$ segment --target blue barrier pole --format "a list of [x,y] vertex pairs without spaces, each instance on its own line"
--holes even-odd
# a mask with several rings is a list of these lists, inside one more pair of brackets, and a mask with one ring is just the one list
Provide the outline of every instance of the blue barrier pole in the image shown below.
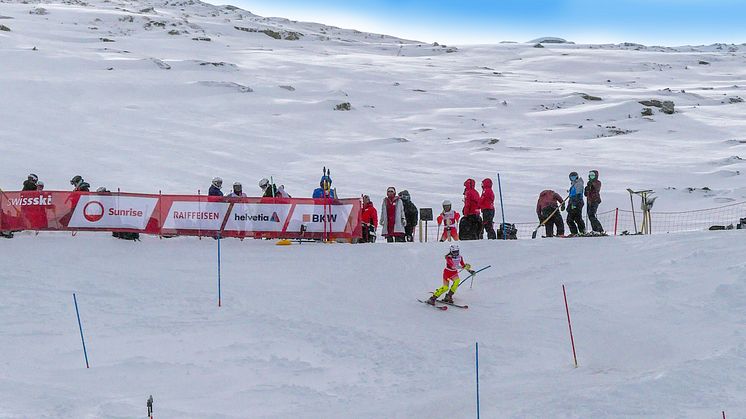
[[221,244],[220,246],[221,237],[218,233],[217,240],[217,267],[218,273],[217,271],[218,277],[218,306],[220,307],[222,306],[221,295]]
[[504,211],[503,198],[501,188],[501,184],[500,175],[499,173],[497,174],[499,193],[502,218],[502,220],[503,240],[507,240],[506,231],[505,220]]
[[77,319],[79,326],[80,334],[82,342],[86,364],[86,368],[89,368],[89,363],[87,355],[87,352],[85,344],[83,332],[82,325],[80,318],[77,302],[76,295],[77,294],[73,293],[74,302],[75,306]]
[[477,419],[481,418],[480,417],[480,410],[479,387],[479,366],[478,362],[479,358],[478,349],[478,342],[476,342],[475,345],[476,351],[475,355],[476,373],[476,392],[477,414]]

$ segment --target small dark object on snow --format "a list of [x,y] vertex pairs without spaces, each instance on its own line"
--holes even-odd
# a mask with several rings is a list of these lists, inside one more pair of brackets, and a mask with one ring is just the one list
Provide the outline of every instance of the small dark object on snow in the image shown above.
[[115,238],[121,239],[125,240],[140,241],[140,238],[139,233],[127,232],[113,232],[112,235]]
[[350,111],[351,109],[351,105],[349,102],[346,102],[336,105],[334,110],[339,111]]
[[510,240],[516,240],[518,231],[514,224],[508,223],[501,223],[497,232],[497,239],[503,239],[503,232],[505,232],[505,237]]

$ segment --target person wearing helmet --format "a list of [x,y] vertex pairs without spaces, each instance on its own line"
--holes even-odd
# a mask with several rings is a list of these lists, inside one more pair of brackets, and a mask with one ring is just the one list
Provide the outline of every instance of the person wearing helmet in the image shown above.
[[218,196],[220,197],[225,196],[224,195],[221,189],[222,187],[223,182],[222,178],[218,177],[213,177],[211,185],[209,189],[208,196]]
[[587,214],[593,231],[602,234],[604,233],[603,227],[596,215],[599,206],[602,201],[600,196],[601,184],[600,180],[598,178],[599,173],[598,170],[591,170],[588,175],[588,182],[585,188],[584,195],[586,196],[588,205],[587,210]]
[[278,194],[277,186],[269,180],[263,177],[258,184],[262,191],[262,197],[269,198],[279,197],[279,192]]
[[325,175],[321,177],[319,184],[319,188],[314,189],[312,196],[315,199],[328,198],[337,199],[336,190],[331,188],[332,183],[332,179],[329,175]]
[[378,216],[377,211],[370,199],[369,195],[363,195],[362,198],[361,217],[362,227],[362,243],[374,243],[376,239],[375,233],[378,225]]
[[482,192],[480,198],[479,205],[481,209],[483,221],[483,227],[488,239],[497,239],[493,224],[495,209],[494,204],[495,196],[492,189],[493,183],[490,178],[486,178],[481,182]]
[[583,178],[579,177],[578,173],[573,171],[569,175],[571,186],[568,192],[569,196],[567,210],[567,216],[566,220],[572,236],[585,233],[585,224],[583,220],[582,210],[584,205],[583,197],[584,189],[584,183]]
[[480,198],[479,194],[475,188],[476,183],[475,180],[470,178],[464,182],[464,197],[463,218],[460,223],[459,236],[459,240],[475,240],[482,238],[483,223],[480,214]]
[[39,180],[37,183],[37,191],[43,191],[45,186],[43,181]]
[[450,244],[449,251],[445,256],[446,264],[442,275],[443,285],[434,291],[432,296],[427,301],[428,304],[435,305],[436,300],[447,291],[447,295],[443,298],[443,302],[449,303],[453,303],[453,296],[460,284],[459,271],[463,269],[467,270],[470,274],[474,274],[470,264],[465,263],[464,258],[460,255],[459,244]]
[[418,210],[414,203],[411,200],[411,196],[407,190],[403,190],[398,194],[401,199],[403,203],[404,208],[404,212],[406,220],[405,233],[405,242],[414,242],[414,229],[418,222]]
[[90,190],[90,184],[84,181],[84,180],[80,175],[76,175],[71,179],[70,184],[74,186],[74,191],[79,192],[89,192]]
[[387,242],[405,242],[405,233],[406,219],[404,213],[402,200],[396,194],[396,189],[392,186],[387,189],[387,194],[382,203],[381,212],[381,219],[382,235],[387,238]]
[[226,197],[233,198],[237,198],[244,197],[248,196],[246,194],[242,192],[242,184],[239,182],[234,182],[232,192]]
[[446,240],[459,240],[459,237],[456,225],[457,226],[460,219],[460,214],[456,211],[452,209],[451,201],[445,199],[442,204],[443,210],[437,218],[437,221],[439,228],[442,223],[444,225],[444,229],[440,239],[441,243]]
[[22,191],[33,191],[39,189],[37,188],[38,182],[38,177],[37,175],[32,173],[33,174],[29,174],[27,180],[24,181]]

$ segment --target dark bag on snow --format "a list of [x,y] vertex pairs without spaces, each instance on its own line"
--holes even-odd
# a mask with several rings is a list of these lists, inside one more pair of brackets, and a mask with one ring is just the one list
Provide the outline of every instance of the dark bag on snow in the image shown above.
[[506,223],[501,223],[497,232],[497,239],[503,239],[503,233],[504,233],[508,240],[516,240],[518,231],[514,224]]
[[481,217],[477,215],[471,215],[461,218],[459,225],[459,240],[477,240],[482,238],[483,230],[483,225]]
[[139,233],[125,232],[114,232],[113,231],[112,236],[119,239],[127,240],[140,241]]

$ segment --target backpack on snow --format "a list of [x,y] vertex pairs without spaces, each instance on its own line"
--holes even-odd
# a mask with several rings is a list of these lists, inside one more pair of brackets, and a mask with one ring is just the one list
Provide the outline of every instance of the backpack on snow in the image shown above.
[[497,239],[503,239],[503,231],[507,239],[512,240],[516,240],[518,231],[514,224],[508,223],[501,223],[498,230],[496,231]]
[[114,232],[113,231],[112,236],[119,239],[136,241],[140,241],[139,233],[127,232]]
[[477,215],[470,215],[461,218],[459,224],[459,240],[480,240],[483,236],[483,225],[481,217]]

